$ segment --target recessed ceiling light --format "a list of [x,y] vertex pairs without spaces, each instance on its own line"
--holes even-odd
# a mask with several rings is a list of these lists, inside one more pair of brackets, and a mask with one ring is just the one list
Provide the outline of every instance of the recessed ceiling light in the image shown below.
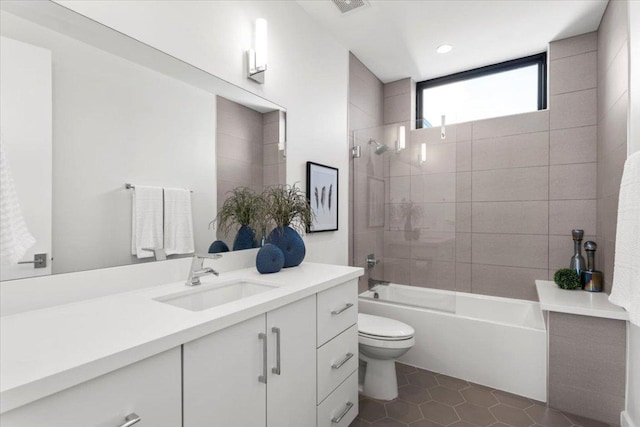
[[441,45],[436,49],[437,53],[443,54],[446,53],[450,52],[453,48],[452,46],[447,44],[442,44],[444,45]]

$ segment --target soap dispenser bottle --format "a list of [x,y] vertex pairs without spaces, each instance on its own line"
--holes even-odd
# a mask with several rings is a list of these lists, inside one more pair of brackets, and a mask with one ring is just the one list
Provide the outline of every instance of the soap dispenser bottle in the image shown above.
[[597,248],[597,243],[588,240],[584,245],[588,261],[588,266],[587,270],[582,272],[581,277],[581,281],[583,285],[583,290],[591,292],[602,292],[603,288],[603,273],[595,270],[595,252]]
[[584,283],[582,280],[582,271],[585,271],[587,268],[584,258],[581,253],[581,244],[584,234],[584,230],[578,229],[572,230],[572,235],[574,243],[574,254],[571,259],[569,268],[576,271],[581,279],[581,284],[583,287]]

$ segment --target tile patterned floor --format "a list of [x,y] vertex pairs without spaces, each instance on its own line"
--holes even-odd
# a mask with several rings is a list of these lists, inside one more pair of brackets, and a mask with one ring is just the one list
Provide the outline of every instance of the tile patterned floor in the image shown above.
[[385,402],[361,396],[359,414],[349,427],[440,427],[444,426],[463,427],[531,427],[608,427],[606,424],[567,414],[548,408],[539,402],[451,377],[397,363],[399,397],[392,401]]

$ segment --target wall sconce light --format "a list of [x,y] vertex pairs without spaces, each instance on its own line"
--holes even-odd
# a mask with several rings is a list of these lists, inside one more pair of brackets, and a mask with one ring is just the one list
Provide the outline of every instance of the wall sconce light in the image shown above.
[[247,52],[248,58],[248,78],[249,78],[263,85],[266,70],[267,68],[267,24],[266,20],[262,18],[258,18],[255,22],[255,36],[253,49],[249,49]]
[[441,139],[446,139],[446,135],[445,124],[446,118],[444,114],[442,115],[441,116]]
[[406,131],[405,126],[399,126],[397,130],[396,151],[396,153],[399,153],[406,148]]
[[421,165],[425,163],[427,158],[427,147],[426,143],[422,143],[421,146],[421,150],[419,158],[419,162]]
[[286,159],[286,113],[283,111],[279,111],[279,131],[278,146],[278,150],[282,153],[282,157]]

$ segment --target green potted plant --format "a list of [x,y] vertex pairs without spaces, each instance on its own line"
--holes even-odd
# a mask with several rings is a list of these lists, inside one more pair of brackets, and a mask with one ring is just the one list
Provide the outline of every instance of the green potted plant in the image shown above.
[[263,194],[266,212],[266,218],[276,226],[268,236],[266,241],[275,245],[281,249],[285,257],[284,268],[300,265],[305,256],[306,252],[304,243],[299,233],[303,233],[311,224],[313,214],[305,192],[295,184],[293,186],[285,185],[267,188]]
[[239,227],[233,243],[233,250],[240,250],[254,248],[259,246],[256,236],[255,226],[259,221],[258,219],[260,215],[264,215],[264,210],[262,197],[249,188],[245,187],[239,187],[232,190],[227,193],[229,195],[219,210],[215,221],[219,231],[225,235],[229,235],[235,225]]
[[580,281],[580,277],[577,272],[573,269],[568,269],[566,268],[557,270],[554,275],[554,281],[560,288],[569,290],[578,288],[581,286]]

